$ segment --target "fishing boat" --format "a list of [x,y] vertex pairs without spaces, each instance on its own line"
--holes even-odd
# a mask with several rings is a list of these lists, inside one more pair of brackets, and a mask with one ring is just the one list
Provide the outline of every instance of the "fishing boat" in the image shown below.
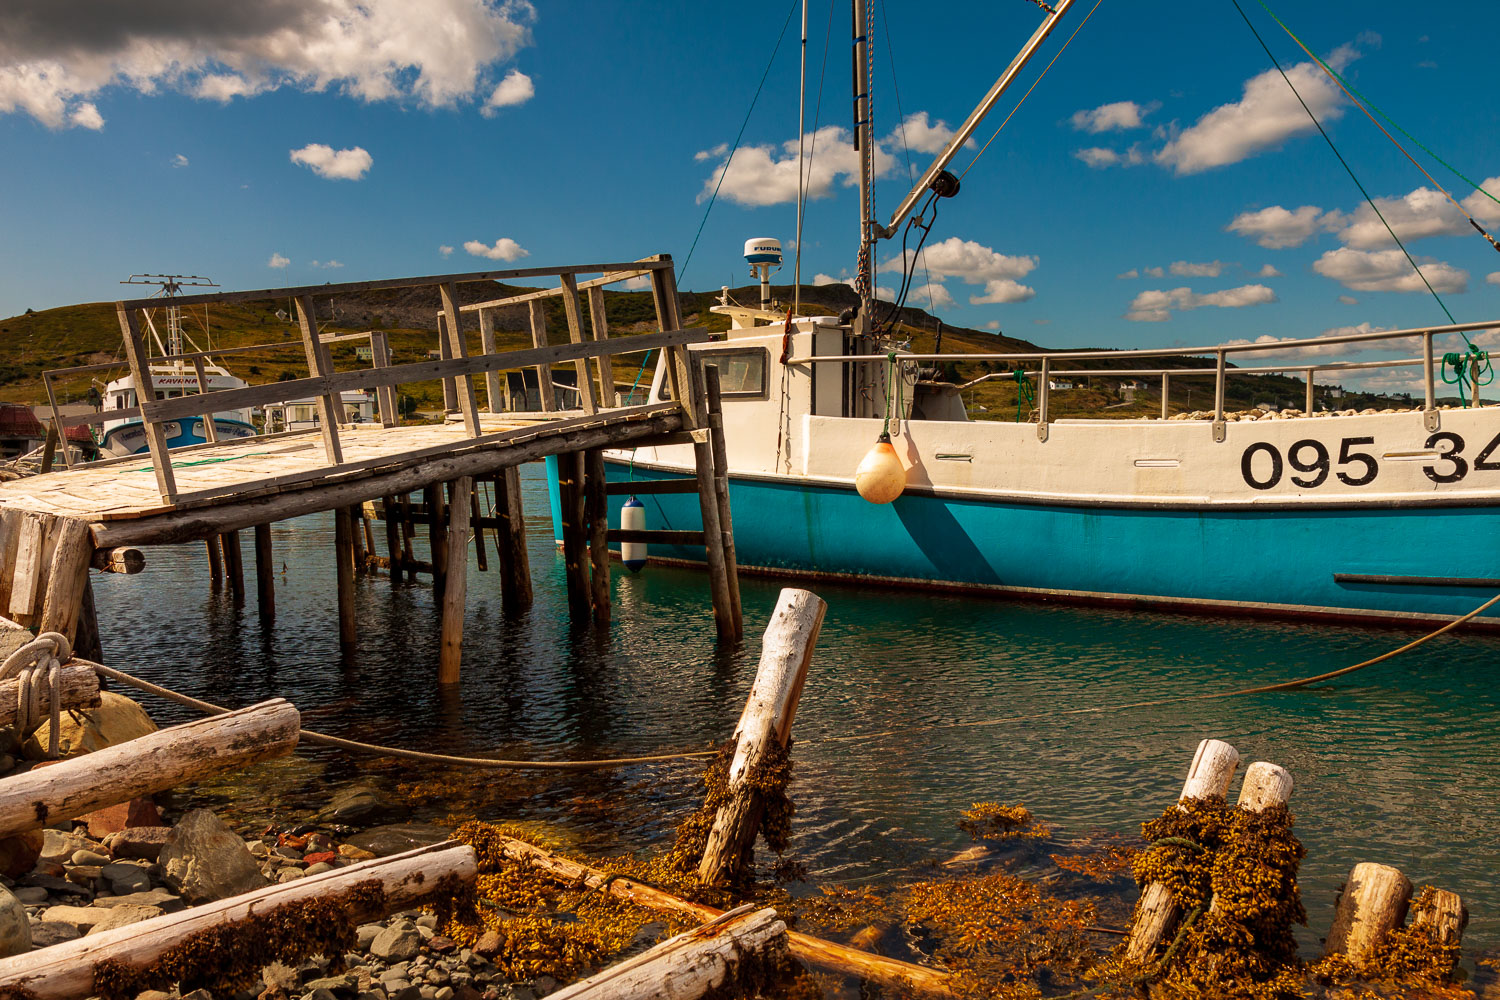
[[[735,548],[740,571],[908,587],[958,589],[1018,598],[1168,609],[1395,622],[1445,620],[1465,615],[1500,588],[1500,409],[1480,405],[1476,384],[1462,407],[1442,404],[1436,393],[1445,364],[1473,384],[1490,359],[1479,347],[1453,352],[1475,332],[1500,328],[1496,321],[1163,350],[921,354],[907,349],[871,293],[874,246],[958,191],[947,164],[1072,3],[1061,0],[1044,21],[884,226],[873,217],[868,157],[861,160],[860,309],[852,316],[794,316],[769,301],[768,274],[781,258],[774,240],[750,240],[745,258],[762,282],[758,307],[723,301],[712,309],[731,320],[723,339],[691,348],[702,362],[719,368]],[[1055,419],[1050,412],[1053,385],[1064,368],[1068,377],[1127,376],[1133,380],[1212,379],[1214,406],[1201,414],[1170,414],[1150,419]],[[1421,372],[1426,391],[1408,410],[1318,411],[1312,391],[1317,374],[1373,368]],[[935,378],[940,363],[981,360],[1036,388],[1028,421],[970,420],[957,386]],[[1290,371],[1307,378],[1306,406],[1268,414],[1227,411],[1228,377]],[[693,476],[690,444],[605,453],[609,479],[625,482]],[[700,528],[697,497],[643,489],[628,501],[632,528]],[[1389,362],[1326,361],[1331,347],[1378,342],[1410,354]],[[872,148],[873,128],[859,102],[867,91],[863,36],[856,38],[855,117],[864,149]],[[653,544],[651,560],[701,562],[702,549]],[[657,364],[648,403],[671,398],[664,358]],[[1256,364],[1269,353],[1299,361]]]
[[[248,383],[232,374],[210,358],[202,361],[201,371],[184,356],[184,345],[192,342],[183,329],[181,308],[171,302],[184,286],[212,286],[212,282],[197,276],[171,275],[135,275],[123,283],[159,285],[165,304],[166,336],[161,335],[150,312],[146,316],[150,334],[148,341],[158,353],[150,359],[149,369],[155,400],[168,399],[191,394],[246,387]],[[128,375],[108,382],[102,394],[100,441],[102,451],[115,456],[147,453],[148,447],[144,426],[138,416],[109,418],[111,410],[133,410],[140,402],[133,376]],[[252,412],[246,408],[162,424],[169,449],[204,443],[211,439],[204,421],[211,418],[217,440],[229,440],[256,435]],[[202,350],[193,342],[193,351]]]

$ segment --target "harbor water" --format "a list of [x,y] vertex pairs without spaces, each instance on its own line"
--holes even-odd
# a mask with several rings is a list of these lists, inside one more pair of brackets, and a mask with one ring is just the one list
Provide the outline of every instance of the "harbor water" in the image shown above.
[[[1228,739],[1248,761],[1268,759],[1292,771],[1297,832],[1307,848],[1300,884],[1311,920],[1302,940],[1310,951],[1328,925],[1336,892],[1355,862],[1398,865],[1413,881],[1460,891],[1472,912],[1465,953],[1500,948],[1500,741],[1500,638],[1459,632],[1361,672],[1307,689],[1115,711],[1125,703],[1209,694],[1321,673],[1386,652],[1420,632],[1063,607],[818,583],[829,609],[795,725],[793,856],[819,884],[891,883],[970,845],[954,824],[959,811],[982,799],[1029,806],[1061,843],[1102,832],[1130,834],[1174,799],[1199,739]],[[523,469],[535,606],[522,616],[503,615],[497,574],[470,572],[462,684],[456,692],[435,687],[440,617],[427,582],[392,587],[384,576],[357,578],[358,648],[344,655],[338,641],[331,514],[274,525],[277,620],[265,628],[256,613],[252,544],[244,540],[248,595],[238,608],[225,590],[210,592],[202,544],[148,550],[143,575],[94,577],[106,662],[187,694],[235,707],[278,695],[293,701],[310,729],[372,742],[446,753],[538,759],[600,758],[703,749],[731,734],[755,670],[761,631],[785,581],[742,578],[747,640],[736,650],[717,649],[703,574],[652,565],[635,577],[614,566],[614,622],[606,632],[570,626],[540,464]],[[341,785],[360,778],[418,793],[419,818],[440,821],[451,814],[546,823],[580,850],[614,853],[669,844],[673,825],[698,804],[697,761],[568,775],[448,770],[309,749],[194,793],[248,821],[301,820]],[[184,721],[193,713],[141,695],[158,723]],[[1276,572],[1274,553],[1258,553],[1268,575]]]

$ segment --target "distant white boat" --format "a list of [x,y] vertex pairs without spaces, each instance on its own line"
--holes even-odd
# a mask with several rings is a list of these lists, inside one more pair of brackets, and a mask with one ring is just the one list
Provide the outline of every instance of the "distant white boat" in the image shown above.
[[[320,425],[318,406],[319,397],[308,396],[264,407],[264,424],[266,433],[281,433],[317,429]],[[356,424],[376,421],[376,401],[374,393],[366,390],[345,390],[340,397],[340,418],[343,423]]]

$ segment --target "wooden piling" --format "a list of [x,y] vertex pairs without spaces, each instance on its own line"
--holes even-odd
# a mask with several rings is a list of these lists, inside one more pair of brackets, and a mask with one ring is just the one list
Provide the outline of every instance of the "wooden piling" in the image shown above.
[[411,493],[402,493],[399,501],[401,520],[402,554],[401,558],[405,566],[410,567],[415,561],[413,549],[415,530],[411,508]]
[[446,588],[447,557],[448,553],[447,532],[447,515],[443,483],[435,483],[423,489],[423,498],[428,522],[430,558],[433,568],[433,589],[435,598],[441,600]]
[[696,928],[687,931],[552,994],[555,1000],[692,1000],[734,987],[741,982],[741,969],[758,963],[774,966],[784,961],[788,949],[786,927],[773,908],[758,909],[752,903],[725,913]]
[[610,561],[607,536],[608,528],[608,509],[605,466],[602,450],[594,449],[585,453],[585,517],[590,565],[590,588],[593,619],[596,623],[608,624],[611,614]]
[[76,632],[73,641],[74,657],[99,663],[103,662],[102,644],[99,632],[96,604],[90,578],[86,577]]
[[385,496],[381,501],[383,510],[389,575],[392,583],[400,583],[403,569],[401,541],[400,537],[401,527],[400,512],[393,496]]
[[470,505],[467,499],[473,488],[473,480],[465,475],[452,483],[454,494],[450,503],[446,553],[446,585],[442,600],[441,647],[438,683],[442,685],[458,684],[460,677],[467,587],[468,537],[470,526]]
[[[41,1000],[67,1000],[100,992],[96,977],[107,961],[119,964],[128,973],[142,970],[159,961],[166,953],[207,932],[240,926],[255,918],[285,922],[295,911],[282,908],[317,900],[344,904],[349,911],[341,918],[363,923],[430,901],[445,901],[458,886],[473,883],[477,873],[476,855],[470,846],[448,842],[325,872],[104,931],[0,960],[0,990]],[[379,891],[357,895],[349,890],[374,884]],[[265,942],[247,942],[252,950]],[[271,952],[261,960],[277,957]]]
[[218,535],[212,535],[204,540],[209,571],[211,590],[217,590],[222,586],[223,573],[220,542]]
[[65,634],[71,640],[75,635],[94,550],[87,522],[70,518],[59,518],[52,521],[51,530],[54,536],[40,618],[37,625],[37,632],[53,631]]
[[1427,907],[1417,910],[1413,919],[1413,927],[1426,929],[1429,936],[1440,945],[1455,947],[1459,945],[1469,920],[1469,914],[1458,894],[1445,890],[1435,889]]
[[706,365],[704,369],[706,405],[714,470],[714,485],[726,578],[732,615],[741,631],[743,619],[731,515],[727,455],[724,437],[721,395],[720,373],[717,365]]
[[583,455],[578,452],[567,452],[557,455],[558,483],[562,528],[562,542],[569,609],[574,624],[581,624],[591,617],[591,594],[587,574],[585,524],[585,498],[583,484]]
[[483,488],[483,481],[475,478],[468,493],[470,512],[471,535],[474,545],[476,565],[481,572],[488,572],[488,563],[484,531],[480,523],[482,515],[480,498]]
[[497,533],[497,554],[500,561],[502,578],[502,605],[508,612],[515,613],[530,609],[533,599],[524,521],[524,513],[519,468],[508,465],[495,479],[497,500],[496,511],[499,522]]
[[783,749],[788,743],[793,719],[806,679],[807,671],[826,610],[826,603],[809,591],[784,588],[767,627],[756,677],[735,733],[736,748],[727,779],[732,799],[717,812],[698,871],[700,881],[707,884],[734,877],[749,863],[764,806],[753,779],[773,750],[772,740]]
[[356,537],[362,540],[362,547],[360,551],[359,572],[368,572],[372,569],[369,564],[370,557],[374,555],[376,549],[370,515],[366,504],[362,502],[356,505],[357,517],[360,530]]
[[346,650],[354,648],[358,639],[356,626],[353,557],[353,528],[349,508],[340,506],[335,511],[335,534],[336,580],[339,632],[341,646]]
[[1325,942],[1325,956],[1342,955],[1357,966],[1369,960],[1389,933],[1404,923],[1412,890],[1411,882],[1395,867],[1373,863],[1360,863],[1354,867],[1338,900],[1332,925]]
[[258,611],[261,619],[266,622],[274,621],[275,615],[275,572],[273,548],[270,528],[270,524],[257,524],[254,528],[254,536],[256,563]]
[[223,550],[225,574],[233,602],[237,605],[242,604],[245,594],[241,547],[237,531],[226,531],[221,536],[221,543]]
[[[1142,965],[1151,957],[1158,945],[1172,930],[1180,915],[1180,909],[1173,900],[1170,889],[1163,884],[1154,882],[1147,885],[1137,905],[1126,952],[1127,961]],[[1240,756],[1234,747],[1223,741],[1207,739],[1200,742],[1179,798],[1179,809],[1188,800],[1226,795]]]
[[353,504],[348,507],[351,528],[350,535],[350,555],[352,570],[356,576],[362,574],[365,570],[365,562],[366,550],[364,542],[361,522],[363,517],[362,504]]

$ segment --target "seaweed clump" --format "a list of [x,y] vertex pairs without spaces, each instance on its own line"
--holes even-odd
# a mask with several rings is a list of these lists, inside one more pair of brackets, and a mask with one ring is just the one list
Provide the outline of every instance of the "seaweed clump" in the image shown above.
[[1032,814],[1024,805],[1004,806],[994,802],[976,802],[968,809],[962,811],[956,826],[976,841],[1023,838],[1034,839],[1050,836],[1051,828],[1035,819]]
[[158,959],[140,968],[109,958],[94,964],[94,993],[105,1000],[127,1000],[146,990],[179,987],[185,991],[202,986],[221,989],[241,987],[257,979],[262,968],[274,960],[295,961],[315,955],[340,956],[353,948],[357,924],[387,910],[385,891],[378,879],[359,883],[341,893],[296,901],[262,913],[203,929],[165,951]]
[[[1361,963],[1352,962],[1345,956],[1329,956],[1311,968],[1314,978],[1327,986],[1351,993],[1360,1000],[1410,997],[1425,1000],[1471,1000],[1476,994],[1451,980],[1462,952],[1456,935],[1443,933],[1432,918],[1436,911],[1437,888],[1429,885],[1422,887],[1410,908],[1406,925],[1390,931],[1368,960]],[[1466,912],[1460,920],[1459,933],[1467,919]]]

